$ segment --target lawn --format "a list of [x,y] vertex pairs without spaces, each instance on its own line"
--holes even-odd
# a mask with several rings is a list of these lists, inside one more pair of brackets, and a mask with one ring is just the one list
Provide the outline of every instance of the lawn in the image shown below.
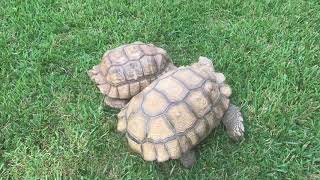
[[[264,1],[200,1],[196,0],[152,1],[115,0],[103,1],[53,1],[19,1],[0,1],[0,173],[0,177],[30,178],[35,177],[57,177],[65,176],[91,178],[97,177],[115,179],[168,179],[320,179],[320,0]],[[86,71],[99,62],[104,52],[108,49],[137,40],[149,42],[166,49],[177,66],[188,65],[196,61],[199,56],[206,56],[212,58],[216,69],[224,73],[233,90],[233,102],[241,107],[245,118],[246,135],[245,140],[238,144],[231,141],[222,126],[216,130],[199,146],[200,156],[196,165],[190,170],[184,169],[178,161],[170,161],[162,164],[145,162],[136,154],[129,151],[125,138],[116,132],[116,115],[119,111],[104,106],[102,96],[87,75]]]

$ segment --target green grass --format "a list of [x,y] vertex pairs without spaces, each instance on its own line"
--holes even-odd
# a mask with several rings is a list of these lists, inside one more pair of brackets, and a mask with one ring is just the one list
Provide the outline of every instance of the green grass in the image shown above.
[[[108,1],[34,1],[1,1],[0,12],[0,177],[14,177],[18,178],[71,176],[90,178],[97,177],[115,179],[157,178],[240,179],[320,179],[320,4],[319,0],[265,1],[199,1],[195,0],[153,1],[112,0]],[[200,55],[212,58],[216,69],[224,73],[233,89],[233,103],[240,105],[245,116],[246,138],[239,145],[230,141],[222,127],[213,132],[200,146],[200,157],[197,164],[190,170],[184,169],[177,160],[159,164],[144,162],[139,156],[129,151],[124,137],[115,131],[117,110],[109,109],[103,105],[102,96],[87,76],[86,71],[99,62],[103,53],[108,49],[137,40],[153,43],[166,49],[176,65],[186,65],[196,61]]]

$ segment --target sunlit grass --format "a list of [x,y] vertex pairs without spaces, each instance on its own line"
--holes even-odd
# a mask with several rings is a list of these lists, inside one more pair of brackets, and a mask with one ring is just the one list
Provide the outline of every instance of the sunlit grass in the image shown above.
[[[283,179],[320,178],[320,5],[319,1],[259,1],[255,2],[239,1],[136,1],[105,1],[2,1],[0,7],[0,171],[0,177],[24,177],[67,176],[93,178],[107,176],[112,179],[126,178],[131,179],[144,178],[217,179],[257,179],[274,178]],[[87,76],[86,71],[99,62],[103,53],[108,49],[137,40],[153,43],[166,49],[176,65],[187,65],[196,61],[199,56],[206,56],[213,59],[216,69],[224,73],[233,89],[233,102],[241,107],[245,117],[246,139],[241,144],[236,144],[229,140],[222,127],[213,132],[199,147],[200,157],[196,165],[190,170],[184,169],[177,160],[159,164],[145,162],[136,154],[129,151],[124,137],[115,131],[117,110],[106,108],[103,104],[102,96]]]

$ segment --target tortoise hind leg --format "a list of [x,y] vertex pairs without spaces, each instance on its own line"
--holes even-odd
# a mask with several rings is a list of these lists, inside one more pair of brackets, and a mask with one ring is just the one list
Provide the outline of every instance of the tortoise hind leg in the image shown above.
[[111,98],[106,96],[104,100],[105,104],[111,107],[119,109],[123,108],[129,101],[128,99],[121,99]]
[[193,149],[192,149],[188,151],[184,153],[183,153],[180,159],[180,161],[184,167],[189,168],[191,168],[196,162],[196,151]]
[[236,106],[232,104],[230,104],[230,105],[223,117],[222,121],[224,125],[226,128],[228,134],[233,140],[238,141],[242,139],[243,139],[244,133],[245,132],[243,122],[243,118],[239,108]]

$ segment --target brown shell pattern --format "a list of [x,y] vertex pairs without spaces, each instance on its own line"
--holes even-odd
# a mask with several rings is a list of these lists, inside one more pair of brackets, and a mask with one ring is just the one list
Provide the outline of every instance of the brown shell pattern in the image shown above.
[[170,62],[170,58],[163,49],[153,46],[155,45],[141,43],[136,42],[131,44],[126,45],[116,48],[105,53],[102,59],[102,62],[97,66],[98,72],[95,76],[95,79],[101,79],[101,83],[96,81],[101,92],[109,97],[114,98],[126,99],[130,98],[138,93],[147,86],[154,80],[162,73],[163,73],[167,66]]
[[[125,114],[126,128],[126,132],[129,144],[131,148],[142,155],[145,160],[151,161],[156,160],[160,162],[170,159],[177,159],[185,152],[197,144],[209,134],[210,131],[218,125],[222,116],[228,107],[229,103],[228,97],[221,94],[219,88],[223,87],[225,83],[218,83],[212,78],[201,75],[189,67],[183,67],[170,72],[162,76],[154,82],[139,94],[133,98],[124,110],[122,110]],[[209,95],[208,91],[217,92],[213,95]]]

